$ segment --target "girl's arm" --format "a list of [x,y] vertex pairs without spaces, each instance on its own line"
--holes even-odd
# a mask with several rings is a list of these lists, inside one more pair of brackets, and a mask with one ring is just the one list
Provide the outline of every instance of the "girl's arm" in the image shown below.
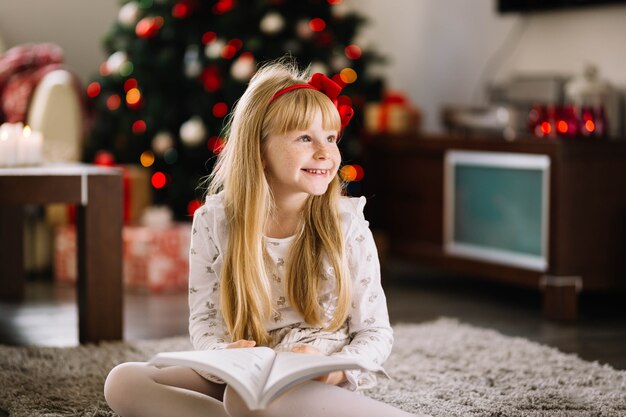
[[215,208],[207,203],[195,212],[193,220],[189,261],[189,307],[190,311],[189,322],[189,329],[191,341],[195,350],[220,349],[227,347],[228,335],[219,304],[219,273],[221,262],[221,256],[216,237],[215,224]]
[[[380,269],[377,251],[368,223],[364,218],[362,212],[364,201],[362,202],[346,237],[346,244],[348,260],[352,282],[352,301],[348,323],[348,330],[352,339],[349,345],[345,346],[337,355],[350,356],[357,356],[380,365],[389,357],[393,342],[393,333],[389,322],[386,298],[381,284]],[[358,371],[345,371],[351,389],[366,389],[376,384],[375,378],[371,373]]]

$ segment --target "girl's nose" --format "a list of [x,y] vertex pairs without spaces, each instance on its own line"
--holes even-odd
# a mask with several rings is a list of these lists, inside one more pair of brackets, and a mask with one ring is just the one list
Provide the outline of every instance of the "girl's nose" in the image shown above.
[[320,143],[317,147],[316,151],[315,156],[318,159],[327,159],[329,155],[329,151],[326,145]]

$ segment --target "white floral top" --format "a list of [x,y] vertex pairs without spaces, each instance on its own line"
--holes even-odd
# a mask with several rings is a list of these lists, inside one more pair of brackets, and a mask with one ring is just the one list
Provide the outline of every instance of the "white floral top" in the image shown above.
[[[362,214],[366,199],[342,197],[340,201],[340,213],[352,283],[352,303],[346,324],[331,337],[320,329],[313,329],[289,304],[284,286],[285,278],[285,260],[294,237],[282,239],[265,238],[267,252],[273,262],[269,267],[274,310],[272,317],[265,324],[271,335],[277,336],[275,349],[279,348],[280,338],[290,333],[289,341],[293,339],[295,329],[309,336],[299,338],[300,343],[307,343],[313,334],[333,341],[326,350],[326,354],[349,356],[358,356],[380,365],[386,360],[391,351],[393,336],[389,321],[386,300],[381,284],[379,263],[375,244],[368,223]],[[223,348],[231,341],[220,311],[219,299],[220,272],[223,265],[223,256],[227,246],[228,232],[221,194],[208,196],[204,205],[195,212],[193,222],[190,253],[189,300],[190,313],[189,328],[192,345],[198,350]],[[334,269],[325,264],[325,280],[327,284],[320,296],[320,303],[325,312],[324,325],[329,323],[336,305]],[[369,372],[348,371],[346,387],[352,390],[370,388],[376,384],[376,378]],[[343,342],[337,343],[342,332],[346,335]],[[324,351],[324,345],[310,343]]]

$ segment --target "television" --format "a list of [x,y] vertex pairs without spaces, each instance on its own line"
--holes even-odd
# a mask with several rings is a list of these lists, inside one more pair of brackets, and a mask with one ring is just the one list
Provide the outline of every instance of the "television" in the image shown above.
[[497,3],[498,12],[502,13],[517,12],[523,13],[550,10],[595,6],[599,5],[620,4],[626,4],[626,0],[498,0]]
[[546,271],[548,267],[550,160],[548,156],[522,153],[487,152],[451,150],[446,152],[444,160],[444,251],[450,255],[539,271]]

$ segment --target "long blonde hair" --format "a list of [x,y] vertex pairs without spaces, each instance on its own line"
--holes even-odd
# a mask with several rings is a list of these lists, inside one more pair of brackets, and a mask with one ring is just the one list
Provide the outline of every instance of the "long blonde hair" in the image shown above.
[[[209,177],[208,195],[222,191],[229,233],[221,278],[220,295],[221,310],[232,340],[248,338],[256,341],[258,345],[266,345],[271,341],[264,324],[272,315],[271,288],[266,266],[268,259],[263,239],[265,225],[271,216],[274,205],[271,191],[265,176],[262,160],[266,139],[270,134],[283,134],[293,130],[304,130],[310,127],[317,110],[321,110],[324,129],[340,130],[339,114],[330,99],[322,93],[311,89],[299,89],[292,91],[269,104],[273,95],[285,87],[306,82],[304,74],[300,73],[293,63],[275,62],[266,65],[259,69],[230,115],[225,132],[225,144]],[[339,200],[342,188],[339,178],[335,176],[324,195],[310,196],[302,210],[301,228],[293,244],[287,261],[286,289],[291,306],[302,315],[308,324],[322,326],[325,318],[331,316],[327,329],[336,330],[346,321],[350,303],[351,287],[344,257],[344,245],[339,214]],[[337,304],[334,311],[322,311],[319,301],[321,282],[329,276],[323,269],[321,260],[327,260],[334,271]]]

